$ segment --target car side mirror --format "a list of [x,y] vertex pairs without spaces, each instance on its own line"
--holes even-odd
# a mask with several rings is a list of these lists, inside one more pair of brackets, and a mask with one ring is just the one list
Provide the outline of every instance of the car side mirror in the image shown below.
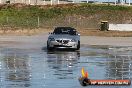
[[76,34],[79,35],[80,37],[80,34]]

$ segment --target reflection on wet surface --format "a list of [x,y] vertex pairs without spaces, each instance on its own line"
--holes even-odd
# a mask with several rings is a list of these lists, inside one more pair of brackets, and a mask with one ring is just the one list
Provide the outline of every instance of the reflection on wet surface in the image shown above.
[[75,78],[73,75],[74,70],[77,68],[77,64],[80,57],[80,53],[78,52],[68,52],[64,51],[66,52],[53,52],[55,53],[51,52],[48,52],[47,57],[50,59],[47,59],[48,66],[50,69],[54,69],[55,71],[53,75],[55,75],[58,77],[56,78],[63,79],[71,79]]
[[[20,88],[18,87],[29,87],[30,85],[30,71],[29,67],[30,69],[28,62],[28,57],[29,59],[28,55],[21,54],[18,50],[18,52],[14,52],[14,51],[12,48],[11,50],[8,50],[5,54],[4,52],[3,54],[4,50],[2,50],[3,52],[1,52],[1,57],[2,55],[1,60],[2,58],[1,62],[2,66],[1,64],[1,74],[0,76],[2,84],[0,84],[9,88],[16,87]],[[5,81],[4,83],[3,85],[3,81]],[[7,83],[8,83],[10,84],[6,85]]]
[[[83,66],[89,73],[89,77],[92,79],[128,79],[132,80],[132,65],[131,67],[132,61],[132,54],[131,56],[132,51],[132,47],[122,47],[102,46],[82,46],[80,51],[51,51],[49,52],[45,50],[29,50],[9,48],[1,48],[0,51],[0,88],[75,88],[82,88],[78,81],[78,77],[81,75],[80,70]],[[108,86],[111,88],[131,88],[132,86]],[[102,87],[96,86],[91,86],[92,88],[97,87],[101,88]]]

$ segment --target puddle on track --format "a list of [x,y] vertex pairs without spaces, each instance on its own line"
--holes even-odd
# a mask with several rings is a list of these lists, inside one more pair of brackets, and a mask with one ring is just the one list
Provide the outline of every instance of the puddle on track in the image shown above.
[[[83,66],[87,71],[88,71],[90,79],[128,79],[132,80],[132,65],[131,67],[132,61],[132,47],[122,47],[102,46],[85,46],[85,45],[81,47],[80,51],[59,51],[47,52],[46,49],[42,50],[26,50],[22,49],[6,48],[0,48],[0,88],[84,88],[79,84],[78,79],[78,77],[82,76],[80,71]],[[106,86],[104,87],[113,88],[131,88],[132,86]],[[91,88],[102,88],[102,86],[88,86]]]

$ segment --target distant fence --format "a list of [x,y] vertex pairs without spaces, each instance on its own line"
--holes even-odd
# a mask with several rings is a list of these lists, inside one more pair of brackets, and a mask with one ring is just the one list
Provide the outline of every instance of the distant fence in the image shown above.
[[109,24],[109,30],[113,30],[122,31],[132,31],[132,24]]
[[[15,16],[17,17],[13,16],[14,17],[10,16],[0,16],[0,28],[4,28],[2,29],[9,28],[13,28],[11,29],[18,28],[32,28],[30,29],[39,28],[53,28],[59,26],[68,26],[77,28],[82,29],[100,29],[100,20],[92,19],[75,16],[71,16],[61,17],[53,18],[49,19],[51,18],[46,19],[48,18],[43,18],[38,16],[34,17],[21,17]],[[125,31],[132,31],[132,24],[109,24],[109,30]]]
[[84,18],[79,17],[81,18],[79,18],[75,16],[74,18],[74,16],[60,17],[48,19],[46,18],[42,18],[38,16],[39,17],[24,17],[26,18],[18,17],[7,16],[3,17],[0,17],[0,27],[2,28],[7,27],[16,28],[14,27],[23,28],[52,28],[58,26],[69,26],[78,28],[87,29],[99,29],[100,24],[99,23],[97,20],[90,19]]

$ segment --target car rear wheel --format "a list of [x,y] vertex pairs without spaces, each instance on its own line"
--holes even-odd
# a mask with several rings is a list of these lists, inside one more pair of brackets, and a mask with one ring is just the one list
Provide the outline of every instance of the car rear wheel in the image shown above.
[[80,48],[80,41],[78,41],[77,50],[81,49]]

